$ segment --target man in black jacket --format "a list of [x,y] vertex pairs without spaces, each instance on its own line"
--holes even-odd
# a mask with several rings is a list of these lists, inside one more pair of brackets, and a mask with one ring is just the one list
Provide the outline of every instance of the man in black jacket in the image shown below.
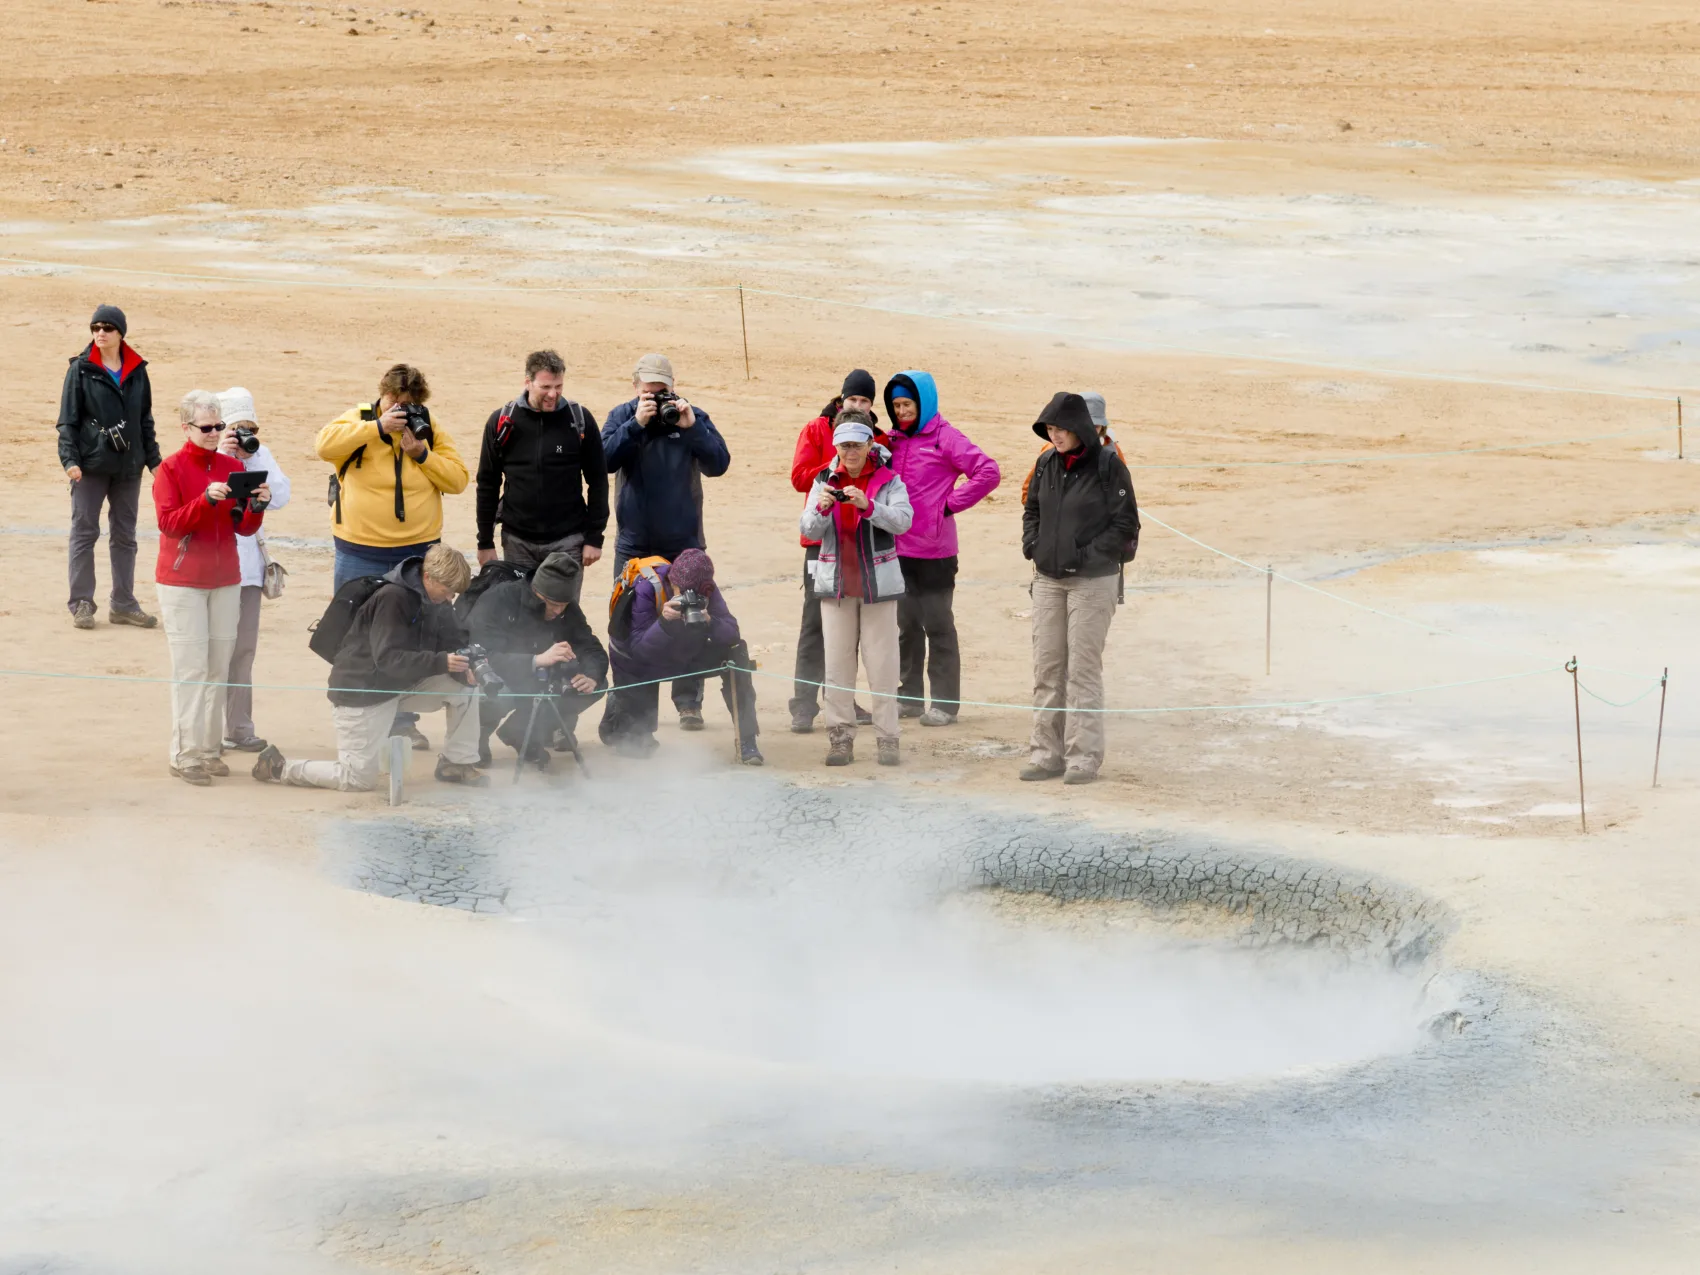
[[376,787],[382,752],[398,709],[417,713],[446,710],[448,734],[434,774],[439,781],[484,786],[488,779],[477,769],[479,718],[468,676],[468,658],[458,653],[465,636],[449,605],[471,580],[471,571],[462,553],[438,542],[424,556],[399,563],[357,611],[332,665],[329,683],[338,748],[338,761],[289,761],[271,744],[260,753],[252,772],[255,779],[348,791],[368,791]]
[[144,612],[134,596],[134,571],[137,549],[135,532],[143,467],[156,471],[162,459],[155,435],[150,384],[146,362],[126,343],[127,319],[118,306],[100,305],[90,319],[91,343],[81,354],[72,357],[63,384],[57,424],[59,459],[71,483],[72,515],[69,542],[69,607],[75,628],[92,630],[96,613],[94,547],[99,538],[101,507],[107,505],[112,585],[109,604],[109,622],[151,629],[158,619]]
[[[543,769],[550,762],[546,744],[560,728],[568,735],[555,746],[567,752],[577,748],[572,736],[578,717],[606,688],[609,659],[578,604],[583,572],[569,553],[560,550],[546,557],[530,580],[516,579],[491,587],[478,599],[470,618],[472,640],[487,650],[491,666],[505,680],[508,694],[482,701],[479,749],[481,764],[490,762],[488,739],[492,732],[517,753],[526,744],[525,760]],[[552,691],[560,723],[542,702],[523,697]]]
[[553,552],[567,552],[586,567],[599,560],[609,514],[608,474],[596,419],[585,407],[563,398],[564,362],[553,350],[542,350],[527,356],[525,391],[518,399],[492,413],[485,426],[476,480],[477,557],[480,565],[497,558],[493,526],[502,523],[502,558],[531,571]]

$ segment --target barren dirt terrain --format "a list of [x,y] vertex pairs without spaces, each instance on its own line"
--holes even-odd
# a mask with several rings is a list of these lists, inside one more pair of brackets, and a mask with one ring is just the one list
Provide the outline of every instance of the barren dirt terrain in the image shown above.
[[[437,3],[411,8],[196,0],[11,0],[0,99],[0,661],[11,721],[0,779],[0,876],[21,916],[40,873],[64,873],[137,902],[137,941],[204,920],[198,884],[235,859],[310,880],[329,818],[380,814],[382,800],[253,784],[242,771],[203,792],[168,778],[164,635],[105,625],[106,548],[97,547],[102,624],[73,632],[64,608],[66,492],[51,429],[62,375],[96,303],[121,304],[152,375],[162,448],[176,448],[175,402],[188,389],[248,386],[295,497],[266,521],[290,586],[264,609],[255,722],[288,756],[331,754],[323,665],[304,644],[330,590],[330,530],[313,436],[403,358],[427,370],[435,410],[470,459],[485,415],[517,392],[525,352],[552,345],[568,359],[568,392],[604,418],[641,353],[663,349],[731,445],[731,472],[707,484],[709,551],[766,675],[757,685],[768,769],[796,782],[922,796],[1251,840],[1410,882],[1458,912],[1452,959],[1550,998],[1667,1082],[1700,1092],[1700,890],[1693,868],[1700,744],[1692,684],[1700,586],[1694,430],[1677,457],[1677,396],[1692,382],[1700,300],[1700,19],[1692,5],[1652,2],[1015,4]],[[1004,486],[960,522],[965,711],[950,730],[906,729],[901,772],[823,772],[824,737],[785,732],[801,566],[788,470],[795,433],[855,367],[932,370],[945,414],[1000,461]],[[1082,791],[1014,784],[1031,684],[1018,484],[1037,447],[1030,421],[1060,388],[1103,390],[1148,519],[1106,657],[1112,706],[1156,711],[1113,718],[1103,782]],[[1692,1270],[1696,1143],[1678,1137],[1648,1176],[1670,1198],[1622,1234],[1584,1227],[1574,1236],[1318,1237],[1244,1213],[1185,1236],[1156,1220],[1137,1259],[1121,1221],[1092,1219],[1066,1248],[1046,1232],[994,1256],[957,1232],[905,1269],[1561,1269]],[[605,1269],[717,1269],[715,1229],[621,1216],[598,1226]],[[326,926],[430,947],[450,923],[336,900],[313,903]],[[723,765],[731,731],[711,696],[706,734],[687,739],[663,718],[661,768]],[[1589,832],[1578,831],[1572,656],[1580,663]],[[34,1005],[21,946],[0,975],[0,1007]],[[137,594],[151,611],[156,540],[145,486]],[[590,746],[597,783],[644,785],[646,772]],[[448,502],[447,541],[473,549],[471,491]],[[1662,669],[1670,668],[1658,789],[1650,788]],[[560,768],[526,781],[572,802],[577,778]],[[421,758],[411,775],[417,800],[439,800]],[[588,573],[587,599],[605,595],[607,563]]]

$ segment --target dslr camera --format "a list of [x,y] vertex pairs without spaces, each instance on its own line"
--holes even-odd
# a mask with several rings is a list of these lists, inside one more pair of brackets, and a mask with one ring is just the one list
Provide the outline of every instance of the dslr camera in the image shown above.
[[422,404],[407,403],[401,405],[406,415],[405,427],[413,433],[416,438],[430,445],[435,441],[428,408]]
[[688,626],[708,625],[709,620],[707,599],[694,590],[686,589],[677,595],[680,605],[682,622]]
[[260,443],[256,433],[249,425],[237,425],[234,429],[234,436],[238,447],[246,455],[253,455],[258,451]]
[[501,694],[506,685],[505,681],[490,665],[486,649],[478,644],[471,644],[455,652],[467,660],[473,683],[486,697],[493,698]]
[[573,678],[582,674],[583,670],[579,660],[575,658],[536,669],[538,678],[550,695],[559,696],[574,689],[571,684]]
[[670,390],[655,391],[652,397],[656,407],[656,412],[649,423],[649,427],[663,433],[677,428],[683,411],[678,404],[678,396]]

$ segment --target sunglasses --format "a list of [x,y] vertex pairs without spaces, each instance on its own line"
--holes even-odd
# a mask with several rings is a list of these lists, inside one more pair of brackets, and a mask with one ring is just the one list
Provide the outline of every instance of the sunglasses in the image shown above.
[[103,323],[95,323],[90,326],[91,333],[115,333],[120,330],[114,325]]
[[191,427],[197,429],[204,435],[224,431],[226,428],[226,422],[221,421],[210,425],[192,425]]

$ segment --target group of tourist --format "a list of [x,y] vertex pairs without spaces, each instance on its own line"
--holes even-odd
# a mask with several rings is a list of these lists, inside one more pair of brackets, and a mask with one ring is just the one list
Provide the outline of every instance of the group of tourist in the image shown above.
[[[285,573],[265,550],[264,515],[288,502],[291,483],[264,442],[253,396],[241,388],[184,394],[178,409],[182,448],[161,456],[146,363],[129,343],[124,312],[105,304],[91,317],[89,345],[69,363],[58,417],[59,457],[71,484],[70,613],[77,629],[95,625],[94,548],[106,508],[112,571],[110,623],[155,628],[133,593],[141,470],[150,469],[161,543],[155,577],[173,673],[170,773],[198,787],[230,773],[226,753],[255,752],[255,778],[354,791],[374,788],[389,737],[429,751],[418,715],[445,709],[447,727],[435,774],[442,782],[485,784],[493,737],[539,768],[562,750],[578,755],[577,719],[602,699],[601,741],[625,757],[648,757],[656,748],[660,683],[668,681],[680,729],[702,730],[705,679],[719,678],[745,764],[761,765],[752,660],[705,548],[702,481],[726,473],[731,453],[711,417],[680,394],[669,358],[647,353],[633,368],[633,393],[604,422],[564,395],[565,362],[546,349],[525,360],[523,391],[485,420],[475,476],[429,405],[430,386],[419,368],[397,363],[381,376],[374,401],[355,405],[318,432],[315,452],[330,468],[328,500],[334,551],[332,595],[309,643],[328,662],[336,761],[291,760],[254,730],[251,688],[262,598],[282,592]],[[999,465],[941,413],[934,377],[912,368],[885,382],[858,368],[797,438],[790,478],[802,497],[803,601],[789,714],[791,731],[809,734],[824,702],[828,766],[852,765],[858,727],[872,726],[879,765],[899,765],[901,721],[949,728],[961,709],[961,659],[954,615],[959,519],[1001,484]],[[1045,444],[1022,489],[1022,551],[1031,564],[1035,723],[1022,779],[1090,783],[1104,762],[1102,651],[1140,528],[1132,484],[1099,394],[1058,392],[1032,425]],[[579,606],[583,569],[600,559],[611,512],[617,524],[606,647]],[[477,569],[442,540],[443,501],[476,482]],[[858,661],[867,675],[869,706],[855,702]]]

